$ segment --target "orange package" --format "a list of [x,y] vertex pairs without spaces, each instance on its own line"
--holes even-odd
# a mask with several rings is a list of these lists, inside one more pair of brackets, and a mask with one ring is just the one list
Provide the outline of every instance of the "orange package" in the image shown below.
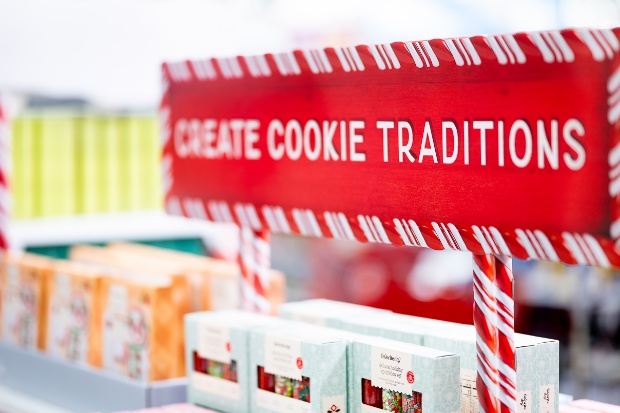
[[90,266],[78,264],[62,260],[55,260],[53,264],[53,271],[49,279],[48,299],[49,305],[46,349],[48,353],[66,360],[81,363],[87,363],[96,367],[102,367],[101,353],[102,305],[102,284],[103,276],[102,271]]
[[[200,291],[200,297],[192,300],[201,302],[199,308],[193,307],[193,311],[220,310],[239,308],[240,290],[239,280],[240,272],[238,264],[218,259],[145,245],[122,242],[108,244],[109,249],[145,256],[150,260],[167,260],[178,263],[195,274],[203,274],[193,278],[195,284],[201,281],[202,285],[194,284],[194,291]],[[281,271],[271,270],[269,274],[270,280],[269,298],[273,315],[277,314],[278,306],[286,301],[286,277]]]
[[179,362],[176,351],[179,339],[173,326],[177,323],[175,306],[173,300],[173,288],[170,280],[163,277],[147,275],[140,277],[133,276],[125,278],[113,276],[104,279],[102,288],[103,300],[103,346],[102,351],[103,367],[107,370],[119,373],[125,376],[142,381],[163,380],[178,376]]
[[190,311],[189,305],[190,285],[187,274],[179,271],[176,265],[167,265],[142,259],[138,257],[129,257],[115,254],[107,248],[85,245],[79,245],[71,248],[69,253],[70,259],[79,262],[97,265],[112,271],[120,271],[125,279],[137,281],[139,283],[143,281],[158,280],[170,285],[171,297],[173,304],[174,317],[166,327],[168,333],[175,341],[174,350],[177,360],[174,364],[178,370],[169,372],[169,377],[180,377],[185,375],[185,358],[183,334],[183,316]]
[[2,337],[7,342],[27,348],[37,348],[41,350],[45,350],[47,315],[47,285],[52,266],[52,261],[44,257],[32,254],[13,255],[8,254],[3,257],[0,275],[0,291],[2,295]]

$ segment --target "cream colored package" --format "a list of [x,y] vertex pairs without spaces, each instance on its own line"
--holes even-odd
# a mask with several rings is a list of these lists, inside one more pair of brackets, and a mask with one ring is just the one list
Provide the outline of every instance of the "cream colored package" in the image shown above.
[[179,375],[177,350],[178,340],[175,325],[178,321],[173,300],[173,289],[170,280],[164,277],[146,276],[141,279],[135,276],[125,278],[109,277],[103,280],[103,303],[102,364],[105,369],[142,381],[151,381],[168,379]]
[[[237,263],[230,262],[223,260],[155,247],[138,244],[120,242],[109,244],[109,249],[146,256],[150,259],[164,259],[179,263],[189,272],[196,275],[193,279],[195,283],[195,292],[200,291],[200,297],[193,296],[193,301],[199,303],[199,308],[193,307],[194,311],[203,310],[216,310],[235,309],[239,307],[239,297],[240,293],[239,280],[240,271]],[[271,270],[269,274],[269,291],[268,298],[271,305],[272,314],[277,314],[279,306],[286,301],[286,277],[281,271]]]
[[0,285],[2,309],[2,337],[4,341],[27,348],[37,348],[45,351],[45,341],[47,325],[47,285],[52,265],[50,260],[44,257],[32,254],[23,254],[21,255],[5,255],[2,264],[2,270],[0,274]]
[[53,265],[53,270],[49,278],[48,321],[46,350],[48,354],[70,361],[80,363],[87,363],[96,367],[101,367],[102,295],[102,285],[103,275],[101,270],[97,270],[91,266],[82,265],[62,260],[54,260]]

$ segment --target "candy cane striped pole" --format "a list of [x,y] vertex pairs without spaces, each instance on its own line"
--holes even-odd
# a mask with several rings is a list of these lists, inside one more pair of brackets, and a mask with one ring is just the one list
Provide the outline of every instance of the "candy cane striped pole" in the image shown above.
[[499,413],[499,380],[496,360],[498,351],[497,314],[497,304],[495,296],[495,279],[496,275],[495,260],[493,255],[473,255],[474,301],[474,323],[476,331],[477,369],[476,385],[479,402],[484,413]]
[[270,256],[269,231],[255,231],[248,227],[242,226],[240,230],[239,262],[241,273],[240,281],[241,295],[241,308],[247,310],[267,314],[271,312],[270,304],[268,300],[269,284]]
[[483,411],[487,413],[496,412],[507,413],[516,411],[516,375],[515,366],[513,280],[511,258],[506,256],[486,254],[488,255],[474,255],[474,322],[477,333],[477,353],[478,371],[476,383],[479,401]]
[[497,311],[498,351],[497,365],[499,374],[500,392],[499,400],[501,413],[515,412],[517,407],[516,390],[516,375],[515,356],[514,333],[514,312],[512,258],[507,256],[499,255],[495,255],[495,262],[496,274],[495,279]]
[[8,121],[0,101],[0,250],[5,251],[8,249],[8,226],[10,207],[10,196],[8,180],[10,165],[10,142]]

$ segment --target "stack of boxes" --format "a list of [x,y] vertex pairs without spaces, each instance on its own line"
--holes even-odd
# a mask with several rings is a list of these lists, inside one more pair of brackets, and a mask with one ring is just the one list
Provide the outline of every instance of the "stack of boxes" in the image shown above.
[[[438,413],[479,412],[476,390],[476,332],[473,326],[395,314],[388,311],[325,300],[309,300],[280,306],[280,319],[241,312],[203,312],[185,316],[187,369],[189,373],[188,400],[193,403],[227,412],[283,413],[292,411],[334,413],[350,411],[368,413],[387,411],[399,413]],[[517,370],[518,412],[553,413],[558,411],[559,350],[558,341],[517,334],[515,338]],[[236,372],[233,391],[214,383],[203,370],[214,360],[226,365],[235,360]]]
[[[142,381],[159,380],[185,376],[185,350],[183,328],[183,316],[191,311],[222,310],[237,306],[239,269],[234,263],[146,246],[118,243],[107,247],[75,246],[70,251],[68,260],[55,260],[31,254],[4,255],[0,272],[0,339],[11,344],[42,351],[70,362],[89,365]],[[271,271],[270,276],[272,289],[268,295],[274,310],[285,300],[285,277],[281,272]],[[213,299],[213,294],[220,294],[213,284],[227,290],[229,300]]]

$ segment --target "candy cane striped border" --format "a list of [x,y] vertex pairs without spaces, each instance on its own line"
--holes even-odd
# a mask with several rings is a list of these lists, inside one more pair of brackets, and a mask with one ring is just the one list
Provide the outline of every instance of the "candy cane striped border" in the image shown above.
[[6,115],[0,101],[0,250],[6,250],[9,248],[8,239],[8,230],[9,218],[11,207],[11,200],[9,186],[10,156],[10,131]]
[[212,81],[218,79],[234,80],[244,78],[262,78],[274,76],[297,76],[306,74],[328,76],[333,73],[344,72],[350,74],[376,70],[385,73],[405,69],[420,70],[433,70],[445,67],[460,67],[496,64],[509,66],[541,61],[547,64],[572,63],[580,59],[589,58],[599,61],[612,60],[620,50],[619,29],[581,29],[575,30],[551,31],[458,38],[411,42],[398,42],[374,45],[363,45],[340,48],[315,49],[254,56],[215,58],[201,60],[164,63],[164,73],[170,82],[183,83],[194,81]]
[[565,232],[544,232],[540,230],[526,228],[508,229],[491,226],[459,226],[449,223],[419,221],[405,217],[386,219],[374,215],[358,214],[347,214],[336,211],[315,211],[305,208],[295,208],[287,209],[280,206],[245,203],[230,204],[226,201],[216,200],[205,201],[193,198],[179,198],[172,196],[167,199],[166,208],[170,214],[210,220],[214,222],[234,224],[257,230],[268,230],[275,233],[294,234],[315,237],[325,237],[363,242],[426,247],[437,250],[456,250],[470,252],[477,255],[492,254],[511,256],[521,259],[531,259],[614,268],[620,268],[620,252],[610,239],[589,234]]

